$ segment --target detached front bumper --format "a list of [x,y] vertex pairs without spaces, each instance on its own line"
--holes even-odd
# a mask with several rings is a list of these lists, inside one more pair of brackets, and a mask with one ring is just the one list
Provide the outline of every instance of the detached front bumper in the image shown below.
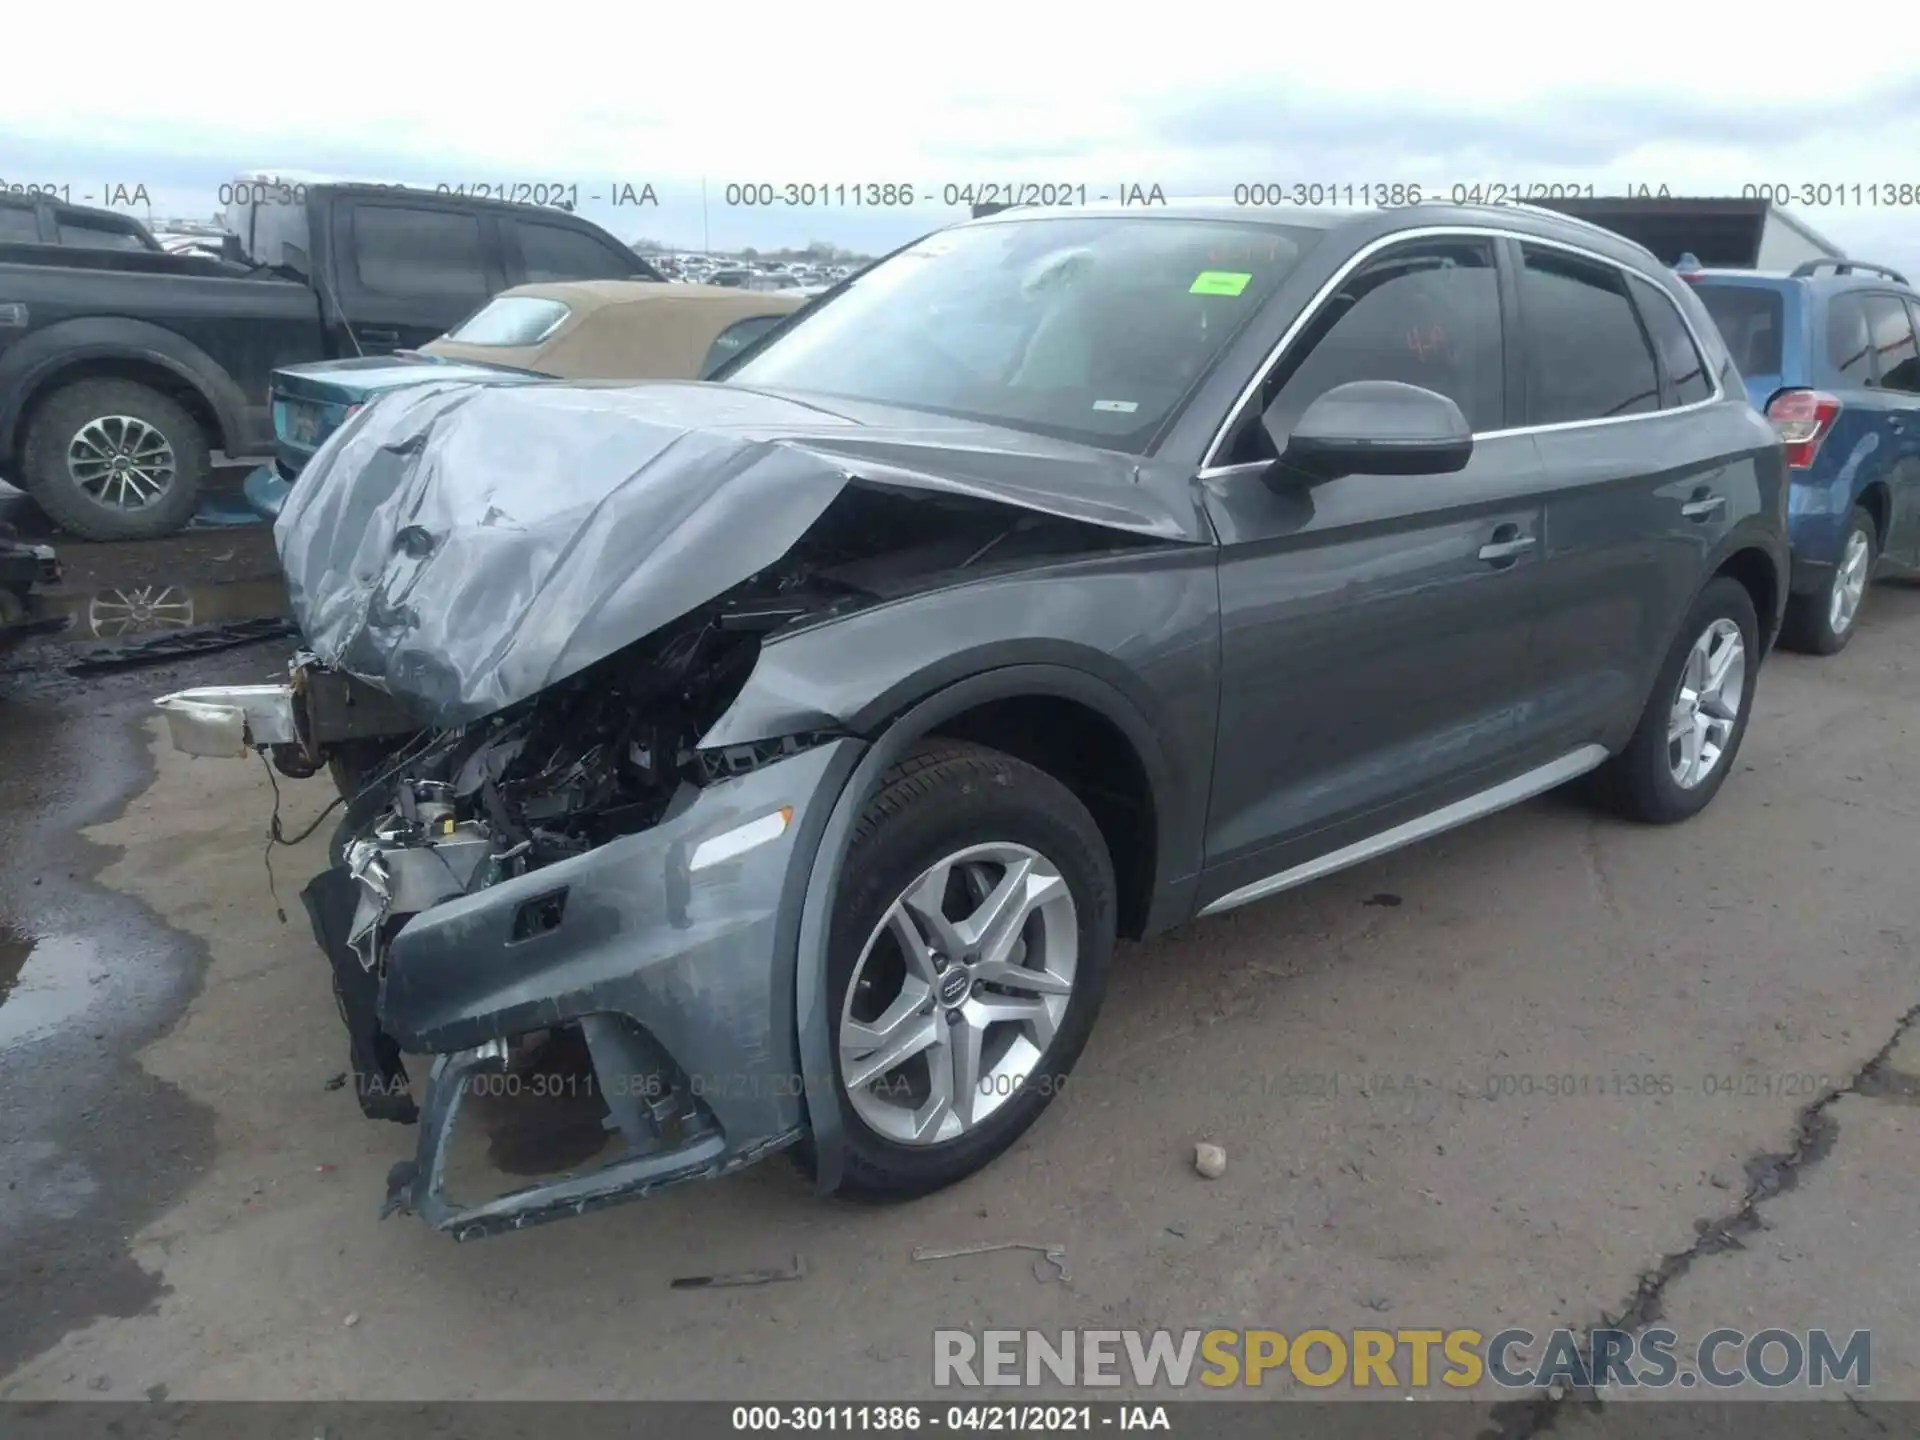
[[[582,1213],[675,1184],[737,1170],[807,1134],[810,1098],[799,1051],[795,977],[802,918],[823,830],[867,746],[841,737],[762,762],[702,787],[685,785],[658,824],[559,862],[443,899],[429,894],[390,936],[378,981],[346,940],[361,885],[342,864],[308,886],[317,940],[332,964],[369,1116],[413,1120],[400,1055],[430,1055],[415,1155],[390,1174],[386,1209],[417,1213],[432,1227],[464,1240]],[[478,1078],[503,1067],[519,1038],[576,1025],[585,1039],[606,1128],[621,1142],[612,1160],[465,1206],[448,1197],[448,1158],[463,1104]],[[312,773],[329,744],[364,733],[390,733],[397,720],[367,696],[296,666],[294,684],[184,690],[158,700],[177,750],[231,758],[268,750],[288,773]]]
[[[794,968],[802,906],[821,830],[863,746],[843,738],[695,791],[659,825],[564,861],[442,903],[409,919],[392,940],[379,1006],[381,1025],[409,1053],[432,1053],[416,1157],[390,1180],[389,1206],[419,1213],[432,1227],[465,1239],[559,1218],[740,1168],[802,1137],[809,1112],[796,1041]],[[577,1021],[585,1035],[608,1125],[624,1143],[618,1157],[596,1167],[462,1208],[446,1197],[448,1144],[475,1076],[501,1064],[511,1038]]]

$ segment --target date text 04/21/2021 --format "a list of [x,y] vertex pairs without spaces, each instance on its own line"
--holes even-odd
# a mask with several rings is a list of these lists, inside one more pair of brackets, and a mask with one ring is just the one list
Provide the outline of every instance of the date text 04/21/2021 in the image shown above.
[[1103,183],[1078,181],[1022,182],[972,181],[935,184],[888,181],[762,181],[728,181],[720,190],[720,204],[730,208],[890,208],[921,205],[974,206],[1063,207],[1108,204],[1127,206],[1167,206],[1170,202],[1164,186],[1157,182],[1130,181]]
[[878,1435],[904,1435],[924,1432],[966,1434],[1090,1433],[1099,1430],[1173,1430],[1171,1421],[1163,1405],[1114,1403],[1092,1404],[1000,1403],[935,1406],[907,1403],[867,1403],[859,1404],[748,1404],[731,1407],[730,1424],[734,1432],[856,1433]]

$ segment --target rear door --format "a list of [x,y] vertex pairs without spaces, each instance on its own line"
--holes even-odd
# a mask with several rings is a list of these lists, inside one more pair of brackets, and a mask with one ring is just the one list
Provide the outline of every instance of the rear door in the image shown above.
[[359,353],[380,354],[417,347],[445,333],[507,284],[493,215],[436,203],[426,197],[341,199],[332,209],[337,296]]
[[[1537,622],[1534,691],[1540,703],[1522,722],[1529,746],[1550,754],[1584,742],[1619,743],[1637,719],[1654,676],[1702,573],[1702,555],[1726,533],[1735,512],[1751,509],[1752,496],[1735,496],[1711,412],[1716,391],[1687,323],[1665,290],[1589,253],[1530,241],[1516,242],[1525,422],[1538,444],[1547,479],[1541,603]],[[1743,397],[1733,397],[1748,434],[1752,420]]]

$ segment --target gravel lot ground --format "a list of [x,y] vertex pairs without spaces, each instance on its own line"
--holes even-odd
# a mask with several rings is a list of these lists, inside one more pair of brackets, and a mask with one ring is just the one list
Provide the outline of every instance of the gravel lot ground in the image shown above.
[[[1920,1007],[1920,588],[1880,586],[1853,648],[1832,661],[1770,660],[1738,775],[1696,823],[1657,831],[1595,818],[1562,795],[1125,953],[1104,1014],[1069,1091],[1007,1157],[973,1181],[913,1206],[874,1210],[818,1201],[781,1159],[729,1180],[506,1238],[459,1246],[406,1219],[374,1220],[388,1165],[410,1152],[412,1131],[362,1121],[347,1090],[327,1090],[346,1048],[297,898],[326,834],[273,860],[284,924],[268,889],[262,839],[272,797],[260,766],[190,760],[164,750],[144,698],[211,675],[269,678],[284,661],[271,647],[3,704],[10,866],[0,906],[34,951],[0,1015],[0,1182],[1,1395],[22,1398],[904,1397],[928,1392],[932,1327],[1550,1327],[1663,1321],[1688,1338],[1719,1326],[1873,1330],[1872,1399],[1920,1399],[1920,1287],[1911,1282],[1920,1222],[1920,1038],[1906,1033]],[[1071,1282],[1038,1282],[1020,1253],[916,1264],[912,1247],[992,1238],[1065,1244]],[[755,1290],[673,1291],[672,1276],[786,1264],[798,1252],[806,1278]],[[1523,1408],[1485,1388],[1509,1433],[1594,1424],[1577,1406]],[[288,819],[300,823],[331,796],[324,781],[280,782]],[[1224,1145],[1229,1169],[1208,1182],[1189,1163],[1196,1140]],[[1270,1394],[1326,1398],[1288,1381]]]

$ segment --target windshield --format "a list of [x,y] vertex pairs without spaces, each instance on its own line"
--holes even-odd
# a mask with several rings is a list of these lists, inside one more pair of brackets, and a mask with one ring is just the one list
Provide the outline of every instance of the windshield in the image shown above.
[[729,383],[815,392],[938,412],[1135,453],[1144,451],[1249,318],[1318,238],[1319,230],[1231,221],[1066,217],[992,222],[938,233],[861,273],[847,288],[724,375]]

